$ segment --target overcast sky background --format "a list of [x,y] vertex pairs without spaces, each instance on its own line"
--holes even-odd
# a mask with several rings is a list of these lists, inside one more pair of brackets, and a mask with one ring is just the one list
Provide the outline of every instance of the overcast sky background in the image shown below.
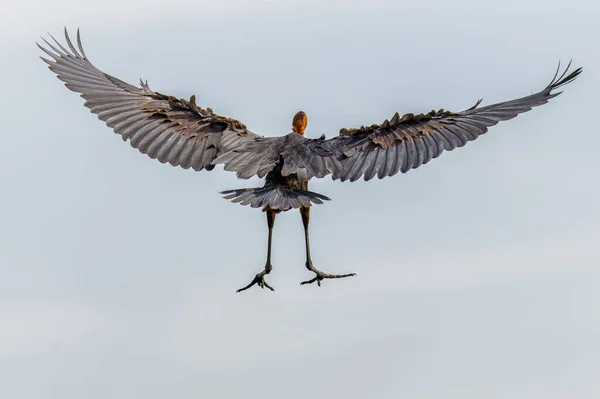
[[[600,10],[598,1],[478,1],[314,1],[149,1],[8,1],[0,14],[2,141],[0,148],[0,398],[331,398],[588,398],[600,396],[600,213],[598,113]],[[487,104],[531,94],[549,83],[559,59],[585,67],[583,75],[552,102],[493,128],[485,136],[414,171],[388,179],[344,184],[325,179],[310,187],[334,200],[312,209],[311,234],[314,266],[328,272],[357,272],[355,278],[301,287],[298,282],[313,277],[305,268],[302,222],[296,211],[281,215],[276,219],[271,282],[276,292],[255,289],[236,294],[264,266],[267,230],[263,213],[222,200],[218,190],[261,185],[259,180],[241,181],[222,171],[196,173],[164,165],[139,154],[84,108],[82,99],[65,88],[40,60],[34,42],[47,32],[59,37],[65,24],[73,31],[80,26],[86,55],[101,69],[133,84],[146,77],[154,90],[186,98],[196,93],[198,104],[245,122],[253,131],[266,135],[288,134],[293,114],[301,108],[309,114],[308,136],[336,135],[340,128],[381,122],[395,113],[466,109],[482,96]]]

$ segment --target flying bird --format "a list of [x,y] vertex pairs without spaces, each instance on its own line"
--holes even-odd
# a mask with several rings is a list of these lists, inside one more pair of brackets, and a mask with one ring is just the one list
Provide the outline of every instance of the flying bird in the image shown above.
[[235,172],[240,180],[257,176],[265,179],[264,187],[235,189],[221,192],[232,202],[261,209],[267,214],[268,242],[265,267],[245,286],[236,292],[244,291],[255,285],[274,290],[264,278],[272,271],[271,250],[274,223],[277,213],[299,208],[304,228],[306,251],[306,267],[315,277],[300,284],[317,283],[320,287],[322,280],[350,277],[356,273],[331,274],[320,271],[312,263],[308,230],[311,206],[330,199],[325,196],[308,190],[308,180],[329,176],[342,181],[370,180],[376,176],[380,179],[409,171],[427,163],[444,152],[463,146],[486,132],[489,127],[543,104],[561,93],[554,90],[573,81],[581,73],[582,67],[570,72],[570,65],[560,74],[560,64],[551,82],[541,91],[518,99],[480,107],[481,100],[461,113],[441,110],[418,114],[397,114],[380,124],[342,130],[333,138],[308,138],[304,136],[308,121],[306,113],[299,111],[292,119],[292,132],[278,137],[263,137],[251,131],[240,121],[216,114],[212,109],[198,106],[194,95],[188,100],[152,91],[147,82],[140,81],[140,87],[131,85],[98,69],[89,61],[82,46],[78,30],[76,48],[65,29],[66,47],[51,36],[54,44],[44,39],[46,46],[39,46],[51,59],[41,58],[68,88],[80,94],[87,107],[134,148],[154,159],[187,169],[211,171],[217,164],[223,164],[224,170]]

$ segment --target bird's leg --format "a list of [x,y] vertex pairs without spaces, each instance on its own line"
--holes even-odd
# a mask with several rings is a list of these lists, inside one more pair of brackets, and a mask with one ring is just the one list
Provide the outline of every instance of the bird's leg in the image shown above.
[[267,210],[266,212],[268,228],[268,241],[267,258],[264,270],[257,274],[251,282],[246,286],[242,288],[237,290],[236,292],[240,292],[246,290],[256,284],[261,288],[267,288],[274,292],[274,289],[265,281],[264,276],[272,271],[271,258],[271,254],[272,232],[274,224],[276,213],[271,210]]
[[312,279],[302,282],[301,285],[310,284],[316,282],[320,287],[322,279],[328,279],[343,278],[357,275],[355,273],[341,274],[328,274],[320,271],[313,266],[310,254],[310,246],[308,228],[310,216],[310,207],[301,207],[300,210],[304,227],[305,236],[306,252],[307,259],[305,265],[308,270],[313,272],[317,275]]

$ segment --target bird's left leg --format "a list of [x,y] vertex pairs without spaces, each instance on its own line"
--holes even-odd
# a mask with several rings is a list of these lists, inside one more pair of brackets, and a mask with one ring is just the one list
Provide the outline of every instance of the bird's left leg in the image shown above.
[[310,248],[308,228],[310,216],[310,207],[301,207],[300,210],[304,227],[306,248],[306,254],[307,258],[306,263],[306,268],[310,271],[314,272],[317,275],[312,279],[302,282],[301,285],[310,284],[316,281],[319,287],[323,279],[328,279],[343,278],[357,275],[355,273],[341,274],[330,274],[322,272],[313,266],[310,254]]
[[268,241],[267,258],[264,270],[256,275],[254,279],[246,286],[242,288],[237,290],[236,292],[241,292],[246,290],[256,284],[261,288],[267,288],[274,292],[274,289],[266,282],[264,277],[272,271],[271,258],[271,252],[272,234],[276,213],[276,212],[271,210],[267,210],[266,212],[268,228]]

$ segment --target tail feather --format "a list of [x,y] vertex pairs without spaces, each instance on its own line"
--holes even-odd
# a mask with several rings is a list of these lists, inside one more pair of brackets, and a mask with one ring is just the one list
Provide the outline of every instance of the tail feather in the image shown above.
[[223,191],[224,198],[243,205],[249,205],[253,208],[260,208],[284,211],[294,208],[309,207],[313,204],[322,204],[324,199],[327,201],[331,199],[319,193],[283,186],[265,186],[267,187],[238,189]]

